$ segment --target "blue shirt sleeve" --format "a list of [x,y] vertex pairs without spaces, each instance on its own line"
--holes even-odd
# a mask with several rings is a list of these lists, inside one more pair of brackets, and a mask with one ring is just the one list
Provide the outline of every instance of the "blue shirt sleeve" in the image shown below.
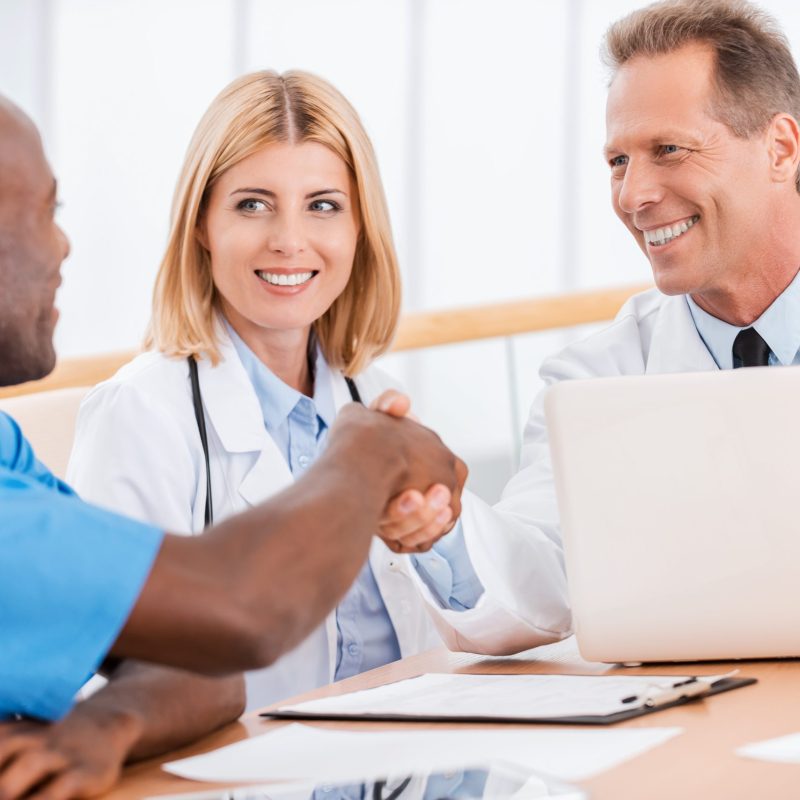
[[437,541],[427,553],[412,556],[412,562],[418,573],[442,607],[458,611],[473,609],[483,593],[484,588],[472,565],[465,543],[462,525],[460,520],[451,532]]
[[164,534],[158,530],[84,503],[38,461],[13,420],[0,413],[0,637],[0,718],[17,714],[51,720],[58,719],[68,711],[80,686],[97,669],[124,625],[148,575]]
[[33,449],[23,435],[15,420],[0,410],[0,466],[26,477],[58,492],[63,494],[74,495],[70,487],[51,473],[35,456]]

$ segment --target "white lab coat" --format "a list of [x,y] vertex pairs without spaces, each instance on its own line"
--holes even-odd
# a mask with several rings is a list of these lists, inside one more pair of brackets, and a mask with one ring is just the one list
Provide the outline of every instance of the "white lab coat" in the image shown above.
[[[140,355],[109,380],[92,389],[81,406],[67,478],[83,498],[176,533],[199,533],[203,530],[206,487],[205,464],[192,405],[187,361],[150,352]],[[370,549],[370,563],[395,630],[403,657],[442,644],[432,617],[450,645],[457,649],[474,647],[483,652],[512,652],[554,639],[528,624],[516,607],[517,600],[502,571],[514,565],[521,553],[505,552],[503,543],[514,549],[520,534],[512,530],[507,538],[493,526],[490,530],[492,541],[484,542],[480,528],[486,505],[469,498],[465,512],[469,518],[468,547],[475,569],[487,590],[475,610],[464,612],[442,611],[405,556],[397,556],[376,537]],[[197,366],[206,415],[215,521],[219,521],[262,502],[294,480],[285,459],[266,430],[257,396],[226,332],[218,330],[222,362],[215,368],[204,358]],[[335,671],[337,630],[334,612],[319,629],[271,667],[248,674],[248,708],[258,707],[331,682]],[[367,403],[395,383],[373,366],[356,379],[363,401]],[[333,395],[337,409],[351,400],[343,376],[332,371]],[[538,593],[522,594],[535,605]],[[497,597],[491,596],[491,586],[500,589]],[[563,603],[563,593],[549,604]]]
[[[525,430],[519,470],[505,488],[500,502],[492,508],[473,503],[465,509],[463,518],[467,547],[474,558],[498,541],[503,541],[494,558],[516,557],[516,562],[498,565],[493,577],[506,575],[506,593],[503,586],[492,583],[483,608],[483,614],[499,596],[508,608],[515,607],[526,624],[515,628],[520,640],[509,630],[502,641],[493,641],[486,633],[486,622],[476,626],[476,638],[470,640],[466,621],[441,633],[451,648],[497,653],[525,645],[538,629],[542,640],[563,635],[569,625],[557,509],[543,401],[548,386],[563,380],[607,376],[686,372],[718,369],[697,331],[684,296],[666,297],[654,289],[629,299],[610,326],[568,347],[543,363],[540,373],[546,385],[534,401]],[[527,597],[523,593],[525,570],[529,573]],[[451,619],[452,612],[442,611],[440,616]],[[525,560],[521,554],[526,551],[532,555]],[[516,598],[507,596],[516,591]]]

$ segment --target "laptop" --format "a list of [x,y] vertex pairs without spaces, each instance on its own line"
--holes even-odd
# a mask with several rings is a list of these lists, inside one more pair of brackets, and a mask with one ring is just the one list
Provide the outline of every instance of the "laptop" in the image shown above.
[[800,656],[800,367],[764,367],[702,373],[606,378],[563,382],[548,390],[545,406],[577,641],[583,657],[590,661],[623,662],[722,660]]

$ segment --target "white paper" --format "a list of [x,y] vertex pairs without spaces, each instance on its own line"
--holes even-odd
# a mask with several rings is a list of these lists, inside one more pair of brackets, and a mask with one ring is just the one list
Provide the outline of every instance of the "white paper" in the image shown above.
[[206,754],[165,764],[163,769],[185,778],[223,783],[277,781],[344,782],[367,781],[393,775],[444,771],[483,766],[496,762],[509,763],[564,780],[582,780],[613,767],[677,735],[681,728],[577,729],[554,728],[387,731],[346,731],[291,724],[264,735],[246,740]]
[[[616,675],[585,676],[536,675],[442,674],[431,673],[374,688],[282,707],[279,711],[294,711],[308,714],[381,715],[395,716],[436,717],[547,719],[582,716],[603,716],[634,709],[643,705],[647,699],[672,690],[675,685],[690,680],[689,676],[638,676]],[[702,691],[720,676],[697,679],[693,686]]]
[[750,758],[781,763],[800,763],[800,732],[781,737],[749,744],[741,747],[736,750],[738,755]]

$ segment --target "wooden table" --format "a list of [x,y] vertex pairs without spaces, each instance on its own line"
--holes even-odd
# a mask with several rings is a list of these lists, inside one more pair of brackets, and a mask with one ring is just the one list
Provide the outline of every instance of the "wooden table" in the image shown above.
[[[625,669],[625,674],[719,674],[738,667],[743,675],[758,678],[758,684],[619,724],[626,727],[680,726],[684,733],[644,754],[582,784],[593,800],[634,798],[638,800],[737,799],[800,798],[800,765],[775,764],[738,757],[733,750],[744,744],[800,731],[800,660],[777,660],[769,661],[675,665]],[[451,653],[443,649],[421,654],[301,696],[306,700],[373,686],[426,672],[598,674],[619,668],[582,661],[572,640],[555,645],[543,647],[512,657],[493,658]],[[192,792],[214,787],[168,775],[160,770],[161,762],[200,753],[276,728],[287,723],[262,720],[253,714],[194,745],[171,754],[168,758],[148,761],[127,769],[119,786],[105,797],[124,800],[160,794]],[[393,727],[384,723],[314,723],[327,728],[370,729]],[[399,723],[404,729],[429,726],[416,723]]]

